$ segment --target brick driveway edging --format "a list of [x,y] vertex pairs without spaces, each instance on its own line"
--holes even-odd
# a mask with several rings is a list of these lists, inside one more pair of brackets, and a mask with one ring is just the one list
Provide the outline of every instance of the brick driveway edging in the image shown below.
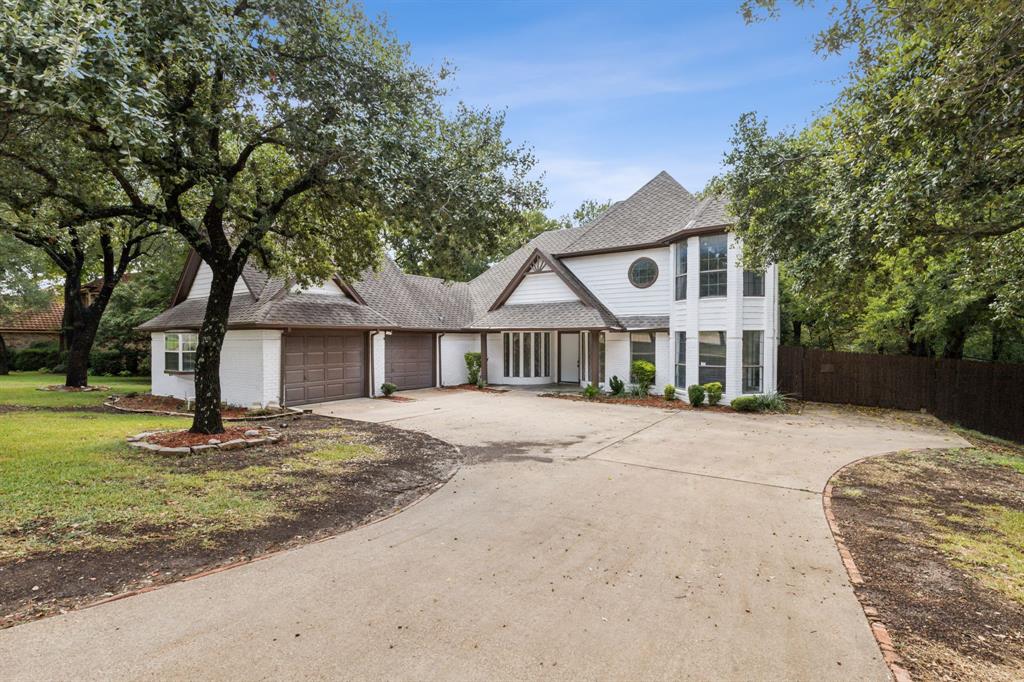
[[907,669],[903,667],[901,659],[894,646],[886,625],[880,619],[878,610],[872,604],[866,603],[857,587],[864,584],[864,580],[849,551],[834,515],[832,505],[833,480],[845,470],[872,458],[896,453],[883,453],[858,459],[845,465],[832,474],[822,493],[822,502],[825,515],[842,561],[847,571],[854,592],[869,622],[870,629],[882,653],[884,660],[896,682],[912,682],[913,678]]

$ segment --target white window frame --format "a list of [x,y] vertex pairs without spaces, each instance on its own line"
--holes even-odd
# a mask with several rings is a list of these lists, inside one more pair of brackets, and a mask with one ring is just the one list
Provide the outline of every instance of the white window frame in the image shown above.
[[[764,359],[765,351],[763,330],[744,330],[742,342],[742,356],[741,360],[742,364],[741,386],[743,394],[758,394],[762,392],[764,387]],[[757,342],[759,347],[758,358],[758,364],[748,364],[747,349],[748,339],[753,339],[754,335],[758,335]],[[752,373],[755,369],[758,379],[756,388],[748,389],[748,383],[747,379],[748,373]]]
[[[164,373],[194,373],[195,356],[198,343],[198,332],[165,332],[164,337]],[[185,369],[185,359],[191,355],[191,368]],[[174,366],[170,367],[169,358],[174,358]]]
[[[507,379],[530,378],[542,378],[550,376],[551,358],[551,331],[510,331],[502,333],[503,367],[503,377]],[[529,364],[526,363],[527,352],[525,348],[528,344],[530,348],[529,355]],[[542,371],[541,375],[534,372],[539,363]],[[538,361],[538,352],[540,356]]]
[[674,301],[685,301],[687,297],[688,257],[688,251],[687,240],[684,239],[676,244],[675,251]]

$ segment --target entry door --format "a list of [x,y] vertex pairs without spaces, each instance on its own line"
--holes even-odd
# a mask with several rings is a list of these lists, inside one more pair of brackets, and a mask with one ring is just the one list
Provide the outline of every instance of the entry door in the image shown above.
[[563,333],[559,335],[559,382],[570,383],[579,383],[580,377],[579,357],[580,347],[580,337],[579,333]]

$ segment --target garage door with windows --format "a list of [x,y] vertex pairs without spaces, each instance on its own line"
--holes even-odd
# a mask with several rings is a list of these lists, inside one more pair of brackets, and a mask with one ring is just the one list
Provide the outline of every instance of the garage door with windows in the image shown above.
[[291,332],[283,335],[283,392],[286,406],[366,396],[366,351],[365,334],[358,332]]
[[396,332],[387,336],[385,342],[385,381],[395,384],[400,390],[434,387],[435,383],[435,372],[434,333],[404,333]]

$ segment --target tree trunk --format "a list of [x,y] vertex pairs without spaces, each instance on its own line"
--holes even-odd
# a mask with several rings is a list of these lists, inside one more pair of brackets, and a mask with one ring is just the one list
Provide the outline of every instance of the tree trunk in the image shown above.
[[5,341],[2,334],[0,334],[0,375],[8,375],[10,370],[9,365],[9,357]]
[[194,374],[196,403],[191,433],[218,434],[224,431],[221,413],[221,390],[219,376],[221,353],[226,332],[233,290],[239,275],[226,274],[223,268],[214,269],[210,292],[202,325],[200,330],[196,352]]
[[801,346],[802,334],[802,322],[799,320],[793,320],[792,324],[793,334],[793,345],[797,346]]
[[105,280],[99,292],[90,304],[86,305],[82,300],[80,274],[65,275],[65,290],[64,294],[65,306],[63,320],[67,349],[65,385],[69,387],[84,387],[88,385],[88,369],[91,352],[102,317],[116,283],[116,279]]

